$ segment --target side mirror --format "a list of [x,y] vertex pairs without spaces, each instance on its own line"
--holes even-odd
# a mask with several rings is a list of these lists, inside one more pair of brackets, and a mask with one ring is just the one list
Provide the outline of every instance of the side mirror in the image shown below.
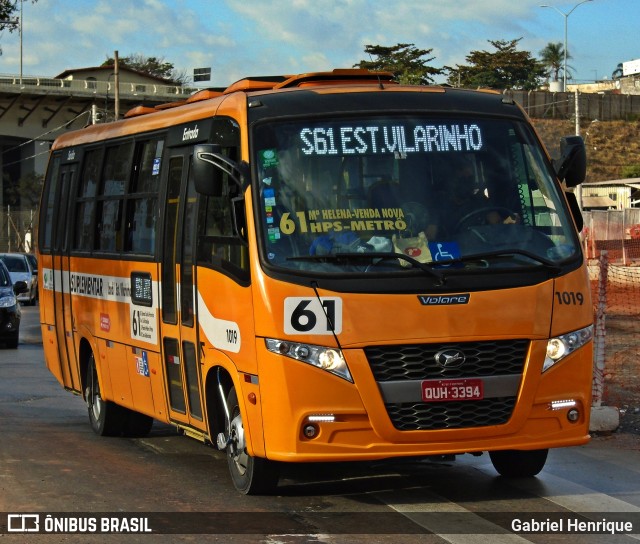
[[16,295],[27,292],[28,290],[28,286],[26,282],[25,281],[19,280],[20,281],[16,281],[13,287],[14,294]]
[[233,182],[237,184],[240,189],[243,185],[242,180],[246,176],[247,172],[246,163],[237,163],[223,154],[221,146],[216,144],[200,144],[194,146],[194,156],[192,168],[192,172],[196,191],[201,194],[208,196],[222,196],[223,184],[223,175],[227,174]]
[[561,139],[560,144],[561,155],[559,159],[554,162],[554,168],[559,179],[565,181],[567,187],[574,187],[580,184],[585,180],[587,163],[586,148],[582,136],[566,136]]
[[218,165],[221,149],[219,145],[209,144],[201,144],[194,147],[192,170],[195,188],[198,193],[208,196],[222,196],[222,172]]

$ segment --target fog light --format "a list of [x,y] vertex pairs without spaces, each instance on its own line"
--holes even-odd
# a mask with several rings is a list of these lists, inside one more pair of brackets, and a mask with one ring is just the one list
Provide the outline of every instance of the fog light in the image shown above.
[[568,421],[573,422],[571,423],[577,422],[580,416],[579,412],[577,409],[573,408],[567,412],[567,417]]
[[318,422],[331,423],[335,422],[335,416],[332,414],[324,414],[320,415],[311,415],[307,417],[308,421],[313,422]]
[[311,439],[315,438],[318,432],[318,428],[316,425],[310,424],[306,424],[303,428],[303,433],[306,438]]
[[557,410],[567,408],[572,408],[576,405],[576,401],[572,399],[567,399],[565,400],[560,400],[552,401],[548,407],[552,410]]

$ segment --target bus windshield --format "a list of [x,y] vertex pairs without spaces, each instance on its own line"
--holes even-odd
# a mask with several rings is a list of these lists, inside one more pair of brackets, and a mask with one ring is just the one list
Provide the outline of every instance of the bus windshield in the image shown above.
[[556,265],[580,254],[573,224],[537,139],[525,124],[511,119],[386,116],[323,118],[259,124],[254,133],[254,163],[257,169],[257,202],[264,260],[270,265],[307,273],[395,273],[419,266],[463,272],[489,267],[506,268]]

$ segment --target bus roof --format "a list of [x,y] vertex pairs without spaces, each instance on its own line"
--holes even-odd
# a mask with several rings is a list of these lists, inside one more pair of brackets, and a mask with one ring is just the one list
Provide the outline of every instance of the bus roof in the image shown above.
[[299,89],[324,91],[329,93],[329,86],[341,86],[344,91],[359,92],[380,90],[440,93],[444,94],[454,90],[439,86],[410,86],[400,85],[394,81],[392,72],[372,71],[364,69],[336,69],[326,72],[315,72],[292,75],[260,76],[243,78],[224,89],[204,89],[193,94],[189,99],[150,107],[141,105],[133,108],[125,114],[123,119],[114,122],[93,125],[62,135],[55,140],[52,150],[160,129],[213,115],[224,101],[236,99],[245,100],[248,94],[266,94]]

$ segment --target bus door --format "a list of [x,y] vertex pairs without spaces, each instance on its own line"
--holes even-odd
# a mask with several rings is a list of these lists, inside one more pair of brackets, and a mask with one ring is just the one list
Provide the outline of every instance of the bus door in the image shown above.
[[76,178],[79,162],[63,164],[60,168],[56,207],[59,211],[56,216],[57,220],[53,226],[52,254],[54,310],[54,317],[59,357],[60,370],[63,386],[80,391],[80,384],[76,359],[73,325],[73,318],[70,291],[70,257],[69,253],[70,245],[69,234],[72,228],[68,221],[70,209],[64,210],[70,201],[70,193]]
[[168,396],[170,420],[185,423],[202,430],[207,430],[203,416],[200,368],[200,356],[195,298],[195,233],[197,212],[196,205],[196,194],[190,174],[191,150],[175,150],[170,155],[163,229],[164,236],[161,262],[162,294],[162,339],[163,359]]

